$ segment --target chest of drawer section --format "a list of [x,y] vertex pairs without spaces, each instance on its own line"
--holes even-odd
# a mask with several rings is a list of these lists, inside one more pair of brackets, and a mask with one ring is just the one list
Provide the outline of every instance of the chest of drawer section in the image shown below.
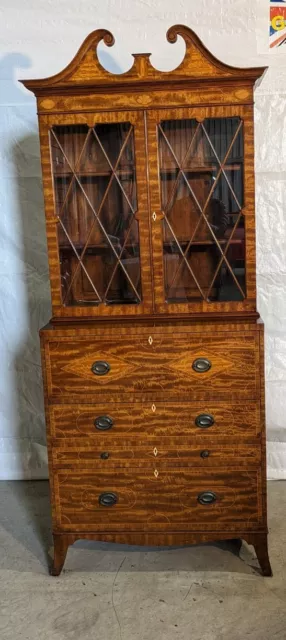
[[210,531],[221,530],[226,527],[231,531],[243,526],[245,531],[255,529],[262,525],[261,484],[261,474],[259,469],[244,471],[236,467],[230,471],[224,470],[208,470],[204,472],[190,469],[168,469],[155,473],[151,470],[141,469],[119,470],[115,475],[114,470],[80,473],[76,470],[71,471],[67,470],[55,471],[54,482],[57,497],[55,510],[56,524],[61,530],[102,531],[176,531],[189,530]]
[[171,403],[130,403],[113,404],[108,415],[105,403],[93,405],[51,405],[50,410],[50,433],[52,445],[53,464],[55,468],[100,469],[127,467],[149,467],[154,469],[169,466],[191,466],[203,468],[240,465],[246,467],[257,466],[260,462],[260,418],[259,405],[253,402],[242,404],[208,403],[187,404]]
[[257,331],[217,332],[213,335],[178,332],[166,335],[142,328],[141,333],[103,337],[67,337],[45,340],[44,347],[49,426],[48,433],[50,459],[53,471],[57,526],[63,529],[110,530],[128,526],[135,530],[167,528],[172,531],[187,528],[222,527],[222,522],[230,524],[237,516],[237,506],[242,519],[248,518],[249,527],[257,527],[260,520],[260,493],[257,488],[260,481],[261,435],[259,372],[259,339]]
[[210,398],[229,400],[233,398],[251,400],[256,398],[259,390],[259,373],[257,365],[257,331],[240,332],[235,335],[218,333],[213,337],[183,333],[161,336],[157,333],[153,335],[145,332],[140,336],[131,334],[128,338],[123,336],[99,339],[75,339],[65,338],[59,341],[51,340],[46,345],[47,381],[49,397],[55,402],[94,402],[96,397],[101,398],[105,396],[112,402],[133,399],[137,397],[168,401],[180,397],[189,401]]
[[133,402],[111,403],[107,401],[89,404],[57,404],[49,406],[50,430],[51,437],[65,442],[70,441],[80,447],[82,440],[88,440],[94,444],[100,440],[108,445],[114,440],[125,442],[132,439],[138,441],[144,439],[172,439],[180,437],[185,440],[204,443],[211,441],[228,444],[233,441],[240,442],[244,444],[259,442],[260,434],[260,410],[259,403],[251,401],[243,403],[235,402],[199,401],[195,403],[187,402]]
[[80,446],[75,446],[72,442],[64,445],[60,442],[54,443],[52,455],[54,468],[63,469],[70,469],[89,470],[113,468],[132,468],[149,467],[155,469],[169,467],[199,467],[203,469],[211,467],[232,467],[238,464],[249,469],[260,464],[260,449],[254,445],[220,445],[214,442],[209,443],[207,450],[203,445],[173,440],[172,442],[157,442],[155,438],[147,441],[128,440],[119,442],[115,440],[107,447],[105,442],[99,442],[92,444],[88,441],[83,441]]

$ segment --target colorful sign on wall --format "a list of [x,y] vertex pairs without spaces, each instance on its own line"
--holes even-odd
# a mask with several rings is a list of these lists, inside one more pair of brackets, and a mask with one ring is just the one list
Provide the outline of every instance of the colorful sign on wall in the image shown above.
[[[270,49],[274,48],[279,47],[286,44],[286,2],[280,3],[275,2],[275,6],[270,6],[270,22],[269,41]],[[273,0],[270,0],[270,5],[274,4]]]

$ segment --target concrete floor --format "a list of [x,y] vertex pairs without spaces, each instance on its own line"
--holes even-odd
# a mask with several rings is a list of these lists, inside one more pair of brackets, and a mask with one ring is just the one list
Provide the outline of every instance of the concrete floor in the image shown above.
[[270,539],[270,554],[274,578],[262,578],[258,572],[258,566],[253,549],[244,543],[239,558],[229,543],[183,548],[150,549],[80,541],[69,549],[64,571],[58,579],[48,575],[49,555],[52,551],[48,489],[48,483],[44,481],[31,482],[0,482],[0,543],[1,547],[0,572],[0,640],[246,640],[286,640],[286,482],[270,482],[268,488]]

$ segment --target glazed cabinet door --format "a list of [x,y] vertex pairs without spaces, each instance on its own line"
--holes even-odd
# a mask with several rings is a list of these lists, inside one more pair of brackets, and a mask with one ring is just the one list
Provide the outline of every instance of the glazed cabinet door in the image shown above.
[[255,278],[253,140],[252,107],[185,108],[151,111],[147,114],[151,213],[155,302],[155,308],[158,313],[182,313],[224,311],[255,311]]
[[54,316],[73,317],[132,315],[149,313],[152,308],[149,255],[150,219],[147,207],[145,136],[143,114],[139,112],[90,113],[44,116],[40,118],[40,127],[49,254],[53,309]]

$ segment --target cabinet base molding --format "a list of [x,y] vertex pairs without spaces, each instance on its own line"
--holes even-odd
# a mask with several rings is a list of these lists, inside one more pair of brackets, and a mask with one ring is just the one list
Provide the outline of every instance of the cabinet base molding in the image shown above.
[[254,547],[261,570],[261,574],[265,577],[269,577],[273,576],[268,554],[268,546],[267,533],[254,533],[236,532],[234,539],[233,532],[207,532],[192,532],[188,533],[184,532],[180,532],[160,534],[154,532],[146,533],[137,532],[135,533],[103,533],[99,534],[90,532],[86,533],[53,533],[54,545],[54,557],[52,567],[50,572],[52,576],[59,576],[62,570],[66,557],[69,546],[74,544],[76,541],[84,539],[93,540],[99,542],[110,542],[120,544],[125,544],[143,546],[181,546],[223,541],[228,540],[237,543],[238,554],[243,540]]

